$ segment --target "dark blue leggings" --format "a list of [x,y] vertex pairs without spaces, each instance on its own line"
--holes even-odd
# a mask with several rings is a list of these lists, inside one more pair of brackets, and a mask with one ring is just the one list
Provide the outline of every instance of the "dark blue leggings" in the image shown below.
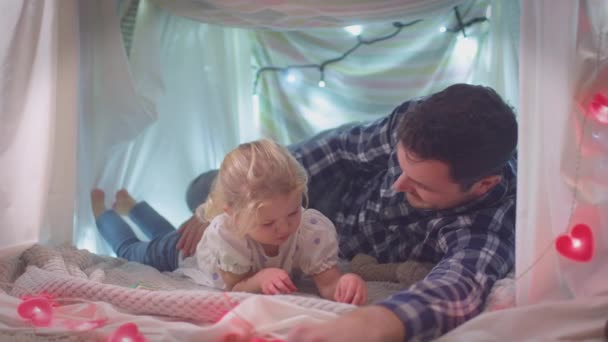
[[148,265],[162,271],[172,271],[178,268],[179,252],[176,246],[180,236],[175,228],[163,217],[144,201],[136,204],[129,213],[129,218],[141,228],[150,241],[140,241],[125,220],[113,210],[107,210],[95,220],[100,233],[109,244],[118,257]]

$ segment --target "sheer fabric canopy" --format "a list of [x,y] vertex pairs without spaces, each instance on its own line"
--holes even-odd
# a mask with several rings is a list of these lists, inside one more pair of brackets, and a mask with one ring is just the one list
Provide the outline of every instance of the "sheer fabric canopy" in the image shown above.
[[173,14],[211,24],[224,26],[254,29],[289,30],[298,30],[314,28],[341,27],[391,21],[397,21],[421,19],[443,14],[447,8],[459,5],[469,1],[463,0],[366,0],[362,1],[342,0],[335,1],[315,0],[308,1],[288,0],[264,0],[260,1],[228,0],[153,0],[157,5]]

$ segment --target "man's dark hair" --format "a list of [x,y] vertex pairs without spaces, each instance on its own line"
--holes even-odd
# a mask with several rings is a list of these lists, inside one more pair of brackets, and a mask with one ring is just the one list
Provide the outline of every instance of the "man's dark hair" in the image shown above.
[[421,160],[438,160],[449,164],[452,180],[459,184],[463,191],[467,190],[476,182],[487,176],[501,174],[502,169],[513,155],[517,142],[517,124],[514,112],[493,89],[479,85],[455,84],[427,98],[407,111],[398,128],[398,137],[403,146],[417,158]]

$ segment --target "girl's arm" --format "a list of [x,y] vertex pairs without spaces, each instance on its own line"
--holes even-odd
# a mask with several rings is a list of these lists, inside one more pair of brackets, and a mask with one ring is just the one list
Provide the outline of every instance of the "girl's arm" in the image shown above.
[[366,304],[367,299],[367,288],[365,283],[362,278],[357,275],[352,273],[342,274],[338,268],[335,266],[327,270],[312,276],[322,297],[328,299],[343,303],[348,303],[358,305]]
[[334,300],[335,290],[339,280],[342,275],[340,271],[337,266],[335,266],[328,269],[313,276],[313,279],[319,292],[322,297],[327,299]]
[[218,272],[226,285],[226,289],[230,291],[249,292],[253,293],[257,293],[261,292],[259,286],[255,282],[253,278],[253,272],[250,272],[242,274],[237,274],[217,269]]
[[291,293],[297,290],[287,272],[278,268],[266,268],[254,274],[251,272],[243,274],[235,274],[217,269],[226,285],[228,290],[232,291],[269,294],[280,294]]

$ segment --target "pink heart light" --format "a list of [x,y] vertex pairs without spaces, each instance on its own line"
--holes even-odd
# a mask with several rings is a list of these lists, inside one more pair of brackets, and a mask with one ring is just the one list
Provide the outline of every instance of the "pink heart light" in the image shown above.
[[589,111],[592,116],[599,122],[603,124],[608,124],[608,97],[601,93],[596,93],[593,98],[589,106]]
[[22,302],[17,309],[18,314],[23,318],[31,321],[34,326],[42,327],[49,326],[51,322],[53,314],[53,302],[48,296],[40,295],[42,296],[24,297]]
[[555,241],[555,245],[558,252],[563,256],[570,259],[581,262],[585,262],[590,261],[593,255],[594,245],[593,235],[591,229],[586,224],[578,224],[573,227],[569,235],[560,235]]
[[107,342],[148,342],[144,335],[141,334],[138,329],[138,326],[134,323],[129,322],[118,327],[108,338]]

